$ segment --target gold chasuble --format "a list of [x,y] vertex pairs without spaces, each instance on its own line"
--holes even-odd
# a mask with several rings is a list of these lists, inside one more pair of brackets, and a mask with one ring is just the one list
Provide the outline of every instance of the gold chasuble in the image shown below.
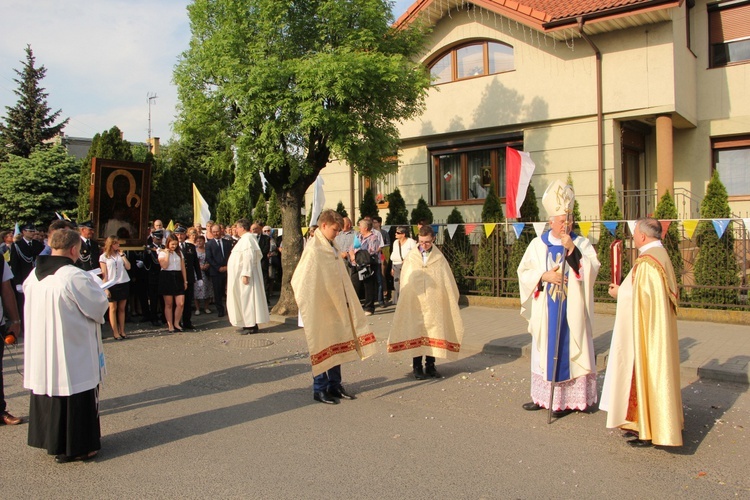
[[433,246],[425,264],[421,251],[417,249],[410,251],[404,261],[400,277],[400,291],[387,346],[388,353],[398,353],[413,357],[426,355],[441,358],[454,359],[458,356],[464,332],[463,324],[458,306],[459,294],[456,283],[448,263],[440,250]]
[[678,303],[677,284],[672,265],[666,250],[660,246],[645,250],[636,261],[633,274],[633,315],[635,391],[637,397],[636,420],[635,424],[641,440],[652,440],[654,445],[671,446],[681,446],[683,442],[681,432],[684,426],[684,420],[680,387],[680,363],[676,311]]
[[321,231],[316,231],[315,235],[307,244],[291,281],[292,286],[303,324],[310,354],[313,375],[315,376],[343,363],[365,358],[375,353],[376,347],[376,339],[369,326],[350,279],[346,264],[340,257],[338,248],[326,239]]

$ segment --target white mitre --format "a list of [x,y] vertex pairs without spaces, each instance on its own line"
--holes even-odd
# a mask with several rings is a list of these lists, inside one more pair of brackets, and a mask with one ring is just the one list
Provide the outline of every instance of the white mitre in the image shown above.
[[542,199],[542,203],[547,213],[548,217],[563,215],[572,214],[574,205],[575,195],[572,186],[564,184],[559,179],[548,186],[543,195]]

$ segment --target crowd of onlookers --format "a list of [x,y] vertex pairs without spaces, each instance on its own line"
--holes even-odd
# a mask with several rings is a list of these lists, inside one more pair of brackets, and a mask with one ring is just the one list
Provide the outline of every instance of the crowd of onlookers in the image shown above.
[[[166,228],[161,220],[156,219],[150,227],[146,245],[142,248],[122,249],[120,240],[112,235],[105,237],[101,246],[94,238],[93,225],[88,221],[76,225],[66,220],[55,220],[46,231],[25,224],[16,231],[0,231],[0,250],[13,274],[12,282],[20,311],[24,307],[21,285],[33,268],[37,256],[49,254],[47,239],[51,233],[60,228],[76,228],[82,237],[81,256],[76,265],[97,275],[104,284],[110,304],[108,318],[115,340],[126,339],[125,322],[149,322],[154,326],[166,326],[169,331],[192,329],[192,316],[218,313],[219,317],[225,316],[226,266],[233,247],[239,238],[234,225],[224,225],[208,221],[205,227],[178,223]],[[348,267],[352,283],[363,302],[366,314],[371,315],[377,306],[384,307],[398,300],[399,276],[404,257],[417,246],[409,236],[410,226],[394,226],[389,233],[382,228],[380,217],[365,217],[358,222],[358,231],[354,230],[351,220],[344,217],[344,226],[335,241]],[[256,221],[249,231],[255,235],[262,252],[263,283],[267,300],[280,289],[282,270],[281,263],[282,239],[275,229]],[[313,237],[317,226],[312,225],[306,235],[305,242]]]

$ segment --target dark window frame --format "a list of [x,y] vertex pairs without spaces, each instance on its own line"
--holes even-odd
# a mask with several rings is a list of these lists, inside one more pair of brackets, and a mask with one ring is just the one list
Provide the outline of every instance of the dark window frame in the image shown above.
[[[721,68],[736,65],[750,63],[750,57],[733,61],[717,60],[718,49],[725,49],[731,44],[741,43],[750,45],[750,0],[729,0],[707,5],[708,21],[708,48],[709,68]],[[725,24],[728,28],[728,33],[723,32]]]
[[[750,133],[741,135],[718,137],[711,138],[711,174],[717,170],[718,155],[720,151],[737,150],[747,150],[750,154]],[[750,190],[749,192],[740,194],[728,194],[729,201],[750,201]],[[722,180],[728,192],[733,188],[727,182]]]
[[[519,150],[523,150],[523,138],[514,137],[503,140],[494,140],[490,142],[478,143],[467,143],[459,145],[428,148],[428,152],[430,156],[431,172],[431,192],[433,196],[433,206],[459,206],[480,205],[484,204],[486,198],[479,198],[473,199],[469,198],[469,169],[468,158],[469,154],[482,151],[490,151],[490,157],[491,179],[495,189],[495,193],[504,204],[505,200],[505,185],[500,185],[501,162],[504,168],[504,153],[505,147],[509,146]],[[460,154],[460,158],[461,194],[461,199],[444,200],[441,191],[441,174],[440,155]]]
[[[439,85],[499,74],[515,71],[515,48],[510,44],[496,40],[490,39],[478,39],[469,41],[453,46],[448,49],[441,52],[431,59],[427,66],[428,69],[431,73],[434,65],[445,57],[449,55],[451,62],[451,72],[450,79],[442,82],[433,83],[433,85]],[[481,74],[462,77],[458,78],[458,51],[465,48],[482,44],[483,50],[483,73]],[[490,73],[489,48],[490,43],[501,45],[510,48],[512,52],[513,64],[513,68],[508,70]]]

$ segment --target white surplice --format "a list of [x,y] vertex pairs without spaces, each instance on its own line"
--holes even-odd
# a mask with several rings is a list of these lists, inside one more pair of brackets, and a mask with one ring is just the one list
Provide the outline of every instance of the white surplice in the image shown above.
[[[261,265],[262,253],[254,234],[248,232],[242,235],[232,250],[227,265],[227,312],[231,325],[239,327],[252,327],[258,324],[270,322],[270,316],[263,283],[263,273]],[[248,285],[242,284],[242,277],[249,277]]]

